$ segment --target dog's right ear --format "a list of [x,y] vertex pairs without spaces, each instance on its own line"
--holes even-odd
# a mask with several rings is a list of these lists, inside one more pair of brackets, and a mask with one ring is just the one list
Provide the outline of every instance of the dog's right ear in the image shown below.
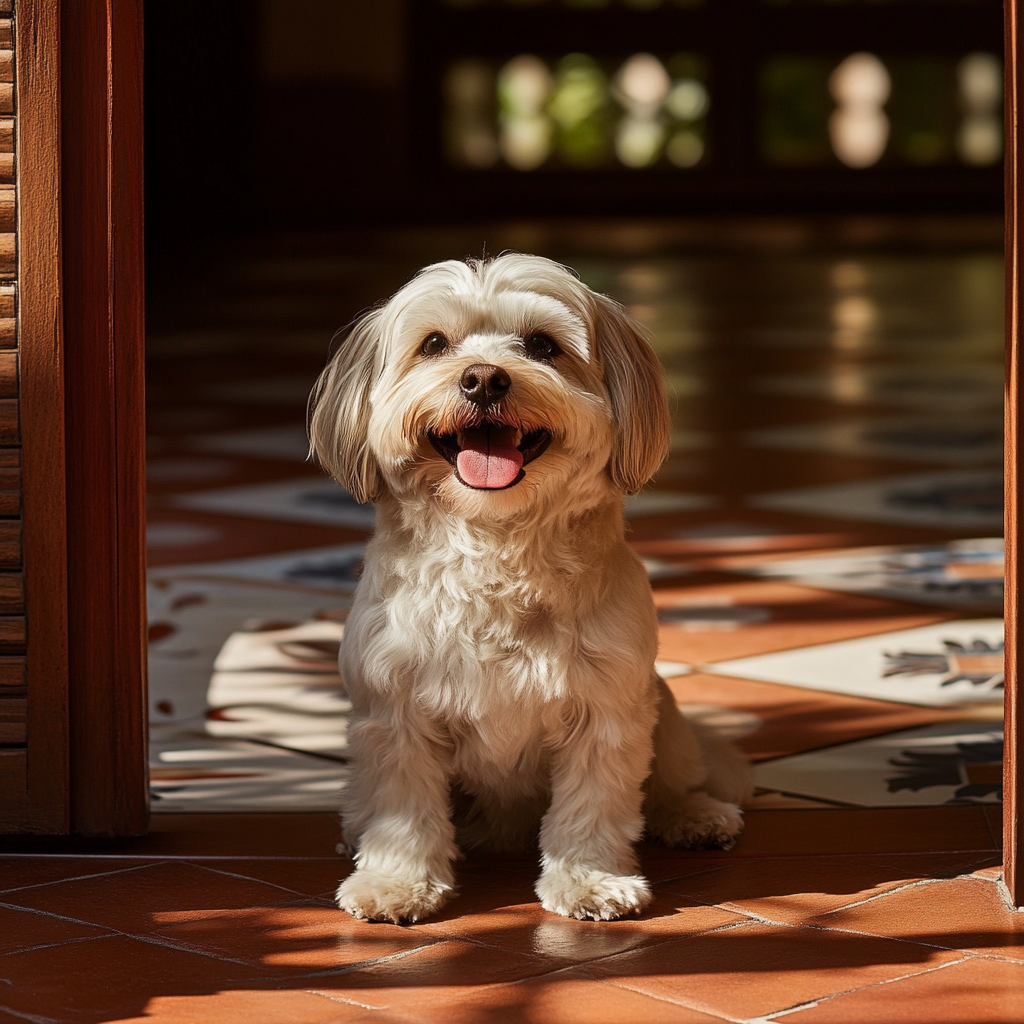
[[371,502],[380,497],[384,489],[384,482],[376,461],[369,449],[368,428],[370,416],[369,392],[379,372],[378,361],[380,357],[379,336],[381,310],[374,310],[361,318],[343,332],[337,351],[317,381],[309,399],[307,423],[312,452],[327,471],[360,502]]

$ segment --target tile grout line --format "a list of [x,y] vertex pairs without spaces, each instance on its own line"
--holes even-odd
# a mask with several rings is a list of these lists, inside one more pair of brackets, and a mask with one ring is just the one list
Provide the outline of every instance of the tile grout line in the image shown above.
[[961,952],[966,956],[970,955],[968,951],[956,946],[948,946],[922,941],[918,939],[857,930],[850,928],[841,928],[816,924],[811,922],[805,922],[799,927],[805,927],[817,931],[847,935],[853,935],[917,945],[931,949]]
[[22,1020],[28,1021],[31,1024],[66,1024],[66,1020],[62,1021],[55,1018],[45,1017],[29,1014],[22,1011],[18,1011],[4,1005],[0,1005],[0,1010]]
[[134,865],[127,867],[51,880],[46,882],[33,883],[29,885],[0,890],[0,896],[5,896],[12,893],[22,892],[28,889],[38,888],[82,880],[95,879],[161,865],[162,861],[154,861],[150,863]]
[[748,1024],[745,1019],[730,1016],[709,1008],[705,1005],[700,1005],[647,992],[624,983],[620,980],[602,979],[594,979],[609,984],[614,987],[640,995],[671,1006],[687,1008],[734,1024]]
[[352,1006],[374,1012],[389,1008],[387,1007],[374,1006],[367,1004],[361,1003],[355,1000],[342,998],[338,996],[314,989],[304,989],[303,991],[307,994],[323,998],[333,1003]]
[[[251,968],[251,963],[230,957],[220,956],[199,948],[194,948],[186,944],[179,944],[159,940],[151,934],[130,933],[112,927],[33,908],[0,902],[0,908],[11,909],[34,914],[39,916],[105,930],[107,934],[88,937],[96,940],[114,937],[122,937],[169,949],[174,949],[221,961],[234,963]],[[3,956],[16,955],[24,950],[13,950]]]
[[400,960],[426,949],[439,944],[438,939],[415,947],[413,949],[405,950],[338,968],[333,968],[296,975],[273,975],[266,981],[273,981],[281,979],[300,981],[306,978],[325,978],[343,975],[367,968]]
[[953,960],[946,963],[927,968],[921,971],[911,972],[897,977],[869,983],[865,985],[824,995],[800,1004],[772,1011],[764,1015],[741,1022],[741,1024],[774,1024],[773,1019],[782,1014],[796,1013],[819,1005],[824,1002],[847,995],[921,976],[963,963],[972,958],[966,956],[958,960]]
[[39,951],[44,949],[53,948],[93,941],[108,938],[110,934],[102,934],[100,935],[81,936],[56,942],[42,943],[32,946],[21,947],[16,949],[10,950],[5,953],[0,954],[0,958]]
[[[910,889],[932,885],[953,880],[954,879],[930,878],[921,878],[889,890],[870,896],[865,899],[852,902],[828,911],[824,914],[814,916],[826,916],[869,904],[898,893],[904,892]],[[966,876],[953,876],[957,878]]]
[[278,884],[254,877],[200,864],[194,864],[191,866],[216,874],[266,885],[279,889],[284,892],[292,893],[303,899],[318,898]]

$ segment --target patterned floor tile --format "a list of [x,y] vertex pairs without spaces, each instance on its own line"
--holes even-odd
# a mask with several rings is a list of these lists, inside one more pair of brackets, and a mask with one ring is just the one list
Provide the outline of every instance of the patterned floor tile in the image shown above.
[[787,579],[803,585],[872,595],[917,603],[956,608],[976,612],[1001,612],[1003,605],[1003,538],[957,540],[942,544],[852,549],[796,558],[733,559],[730,567],[735,571],[772,578]]
[[1001,707],[1003,683],[1003,625],[1001,619],[955,620],[938,624],[744,658],[717,662],[705,668],[709,672],[871,698],[938,707],[953,707],[986,704]]
[[241,629],[279,628],[292,626],[317,618],[330,619],[344,613],[347,597],[294,586],[278,586],[251,581],[239,582],[160,575],[148,586],[149,623],[149,690],[151,721],[155,728],[176,725],[202,731],[207,705],[207,692],[214,661],[229,636]]
[[844,695],[698,672],[670,679],[670,686],[680,706],[690,715],[706,722],[734,740],[749,758],[759,761],[848,742],[866,737],[956,718],[957,712],[866,699]]
[[177,507],[222,514],[353,528],[370,529],[375,519],[372,506],[359,504],[336,483],[321,476],[182,494],[173,499]]
[[758,764],[755,769],[755,784],[768,789],[860,807],[913,806],[999,802],[1002,786],[1003,735],[998,722],[946,722],[867,739]]
[[975,470],[911,475],[758,494],[748,499],[754,507],[827,515],[838,517],[970,531],[999,529],[1002,524],[1002,470]]
[[[925,610],[865,596],[811,588],[780,580],[741,581],[721,577],[713,583],[699,577],[682,585],[658,586],[653,595],[662,623],[660,633],[660,657],[697,665],[734,661],[757,655],[827,644],[890,631],[918,628],[952,617],[953,612],[939,609]],[[771,675],[771,681],[790,682]]]
[[350,595],[354,591],[361,570],[365,544],[337,544],[318,548],[289,551],[252,557],[176,564],[151,569],[149,575],[150,580],[187,576],[191,578],[204,577],[225,580],[250,580],[297,585]]
[[151,810],[156,813],[220,813],[244,811],[336,811],[348,775],[347,766],[336,759],[305,756],[301,749],[284,749],[243,740],[217,739],[180,732],[172,738],[162,737],[159,730],[155,730],[150,742],[150,784]]

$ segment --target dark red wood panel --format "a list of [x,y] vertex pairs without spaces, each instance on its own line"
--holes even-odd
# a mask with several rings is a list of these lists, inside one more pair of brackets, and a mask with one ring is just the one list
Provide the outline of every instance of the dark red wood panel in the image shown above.
[[69,660],[70,686],[72,831],[87,835],[136,834],[146,831],[148,816],[146,737],[144,561],[144,452],[142,142],[142,0],[101,0],[62,4],[62,156],[66,443],[67,449]]

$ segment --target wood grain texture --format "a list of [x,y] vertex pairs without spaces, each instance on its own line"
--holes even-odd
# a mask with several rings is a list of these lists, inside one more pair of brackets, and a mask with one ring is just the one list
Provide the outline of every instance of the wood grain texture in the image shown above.
[[18,361],[16,352],[0,352],[0,399],[16,398],[18,394]]
[[68,561],[72,816],[73,831],[89,835],[126,835],[144,832],[148,824],[147,705],[145,684],[144,523],[144,392],[142,184],[142,0],[99,0],[62,6],[62,114],[65,389],[68,505],[76,511],[68,522]]
[[5,696],[22,695],[27,694],[27,682],[26,661],[24,656],[0,656],[0,693]]
[[[49,0],[19,0],[15,46],[18,98],[17,139],[19,187],[19,252],[20,376],[23,476],[25,617],[32,624],[26,648],[29,760],[11,769],[10,778],[24,777],[26,803],[20,817],[8,813],[2,827],[18,831],[66,834],[70,828],[68,753],[69,749],[67,643],[66,510],[64,432],[64,374],[61,327],[60,218],[60,5]],[[16,537],[4,540],[5,521],[0,520],[0,561],[5,567],[18,568],[14,550],[5,561],[5,549],[14,549]],[[0,315],[14,314],[14,288],[0,291]],[[0,449],[0,464],[15,465],[7,449]]]
[[18,614],[24,612],[24,578],[21,572],[0,572],[0,614]]
[[[15,209],[15,192],[13,186],[8,188],[0,187],[0,232],[12,233],[16,230]],[[2,181],[3,169],[6,161],[10,156],[11,174],[13,178],[13,154],[6,154],[0,153],[0,181]]]
[[0,745],[26,744],[27,736],[27,700],[23,698],[0,697]]
[[1019,527],[1021,476],[1021,444],[1019,410],[1021,387],[1020,337],[1021,326],[1020,311],[1022,257],[1021,154],[1018,120],[1022,106],[1022,58],[1018,0],[1005,0],[1005,108],[1006,124],[1005,187],[1006,303],[1005,492],[1005,657],[1004,850],[1004,878],[1015,906],[1024,907],[1024,865],[1021,861],[1022,839],[1021,802],[1024,792],[1024,765],[1022,761],[1021,737],[1024,732],[1024,711],[1020,690],[1020,603],[1022,578]]
[[22,524],[20,520],[0,520],[0,569],[16,569],[22,567]]
[[0,616],[0,653],[7,654],[20,654],[25,652],[26,634],[26,621],[24,616]]

